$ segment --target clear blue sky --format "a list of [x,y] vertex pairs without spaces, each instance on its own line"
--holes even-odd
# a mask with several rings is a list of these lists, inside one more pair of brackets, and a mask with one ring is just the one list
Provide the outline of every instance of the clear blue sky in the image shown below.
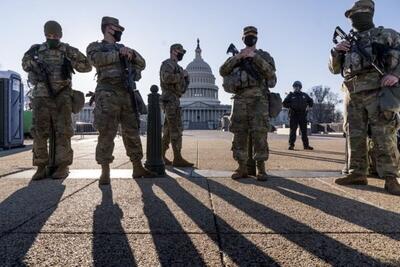
[[[126,29],[122,38],[122,43],[139,51],[147,60],[147,67],[138,86],[145,97],[149,91],[150,85],[159,83],[158,73],[161,62],[169,56],[169,45],[176,42],[182,43],[188,51],[182,63],[184,67],[194,58],[194,50],[196,46],[196,39],[200,38],[204,58],[211,66],[220,88],[220,98],[223,103],[230,103],[230,96],[223,92],[221,85],[222,80],[218,73],[219,67],[227,57],[225,53],[228,45],[232,42],[241,47],[242,28],[250,24],[259,28],[259,38],[258,47],[270,52],[275,59],[277,66],[278,83],[275,90],[281,93],[288,92],[294,80],[301,80],[306,90],[315,85],[325,84],[340,92],[341,77],[331,75],[327,67],[329,51],[332,46],[332,34],[335,26],[340,25],[348,32],[350,25],[344,15],[344,11],[353,4],[353,0],[263,0],[233,1],[190,0],[184,1],[170,0],[124,1],[120,0],[108,1],[96,0],[82,1],[72,0],[66,1],[34,0],[2,0],[0,6],[2,11],[0,33],[0,70],[12,69],[26,76],[21,67],[21,59],[24,53],[32,44],[44,42],[43,25],[47,20],[56,20],[60,22],[64,31],[63,41],[85,52],[88,44],[93,41],[102,39],[100,28],[101,17],[106,15],[117,17]],[[376,7],[375,24],[400,30],[400,0],[377,0]],[[74,76],[73,87],[83,91],[95,90],[94,70],[91,74],[79,74]]]

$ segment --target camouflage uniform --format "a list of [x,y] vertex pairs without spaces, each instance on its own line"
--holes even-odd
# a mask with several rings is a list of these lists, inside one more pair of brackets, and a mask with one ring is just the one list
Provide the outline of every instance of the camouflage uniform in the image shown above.
[[[29,73],[29,81],[34,85],[32,105],[33,112],[31,133],[33,137],[33,166],[40,166],[47,165],[49,161],[48,157],[47,142],[50,136],[51,128],[52,123],[56,132],[55,159],[55,166],[63,165],[67,166],[72,164],[73,158],[73,151],[71,147],[71,138],[73,135],[73,131],[71,115],[72,113],[72,99],[71,78],[64,75],[64,58],[69,59],[74,69],[80,72],[87,72],[91,71],[91,67],[86,57],[77,49],[65,43],[60,43],[56,49],[50,49],[46,42],[40,45],[34,45],[25,54],[22,60],[22,68]],[[40,70],[36,62],[37,59],[43,62],[48,68],[50,72],[49,79],[54,92],[55,98],[51,97],[45,82],[40,77]]]
[[[395,140],[399,122],[398,114],[388,111],[381,111],[379,105],[379,98],[378,94],[381,89],[381,76],[364,57],[354,50],[344,53],[339,52],[334,49],[331,52],[329,68],[333,74],[338,74],[342,73],[344,77],[343,87],[345,91],[345,120],[348,127],[349,140],[349,173],[355,176],[366,177],[368,169],[368,151],[367,142],[368,124],[370,125],[372,138],[376,148],[377,170],[380,177],[393,178],[398,176],[398,153]],[[372,57],[375,61],[377,58],[372,51],[373,44],[380,44],[388,47],[385,59],[385,71],[400,78],[400,66],[399,62],[400,50],[400,36],[395,30],[374,27],[358,33],[360,41],[359,42]],[[368,11],[373,13],[374,5],[372,1],[368,0],[362,0],[355,3],[352,9],[346,12],[347,17],[358,10]]]
[[263,162],[268,159],[268,149],[267,136],[269,129],[269,105],[266,92],[268,89],[274,87],[276,83],[275,66],[273,58],[267,52],[260,50],[256,50],[255,55],[251,61],[251,65],[261,78],[258,80],[240,67],[242,60],[235,56],[229,58],[220,68],[220,75],[224,77],[231,75],[239,77],[240,81],[240,85],[234,94],[233,98],[234,100],[229,129],[234,134],[232,146],[233,157],[238,163],[248,161],[248,137],[251,132],[253,147],[253,160]]
[[178,65],[178,63],[171,59],[167,59],[162,64],[160,70],[160,81],[162,92],[161,100],[163,109],[165,113],[165,120],[163,130],[163,137],[162,141],[163,151],[167,150],[171,141],[174,151],[180,151],[182,148],[182,132],[183,130],[181,117],[180,98],[185,92],[189,84],[188,79],[184,77],[184,72],[182,67]]
[[[139,132],[139,126],[136,119],[136,115],[132,108],[129,92],[126,89],[123,78],[123,67],[120,59],[119,50],[124,45],[102,41],[91,43],[87,48],[87,54],[89,61],[97,70],[97,84],[95,96],[94,125],[99,132],[98,143],[96,149],[96,161],[102,165],[109,164],[113,162],[114,139],[117,133],[119,124],[121,124],[123,141],[125,146],[127,155],[133,163],[139,161],[143,158],[142,147]],[[145,61],[139,53],[134,50],[134,57],[131,63],[137,74],[135,78],[138,80],[141,78],[140,72],[145,69]]]

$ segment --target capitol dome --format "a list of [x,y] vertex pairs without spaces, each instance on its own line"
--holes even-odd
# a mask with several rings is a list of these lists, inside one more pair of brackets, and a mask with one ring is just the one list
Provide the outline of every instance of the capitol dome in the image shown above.
[[184,129],[215,129],[219,126],[221,117],[225,114],[230,113],[231,106],[227,105],[221,105],[218,96],[218,87],[215,83],[216,79],[209,64],[205,62],[202,56],[202,52],[199,39],[197,41],[197,46],[195,50],[195,57],[193,61],[187,65],[186,70],[189,75],[190,83],[186,92],[181,98],[182,118]]
[[203,60],[202,55],[202,51],[200,47],[200,42],[198,38],[197,43],[197,47],[195,51],[195,59],[185,68],[189,75],[190,83],[187,91],[182,97],[180,102],[185,103],[196,101],[200,101],[211,104],[219,104],[220,102],[218,99],[218,88],[215,83],[215,77],[212,72],[210,65]]

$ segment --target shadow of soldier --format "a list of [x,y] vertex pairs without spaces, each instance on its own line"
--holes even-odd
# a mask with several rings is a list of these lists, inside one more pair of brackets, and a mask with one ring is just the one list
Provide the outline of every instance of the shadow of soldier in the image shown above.
[[[144,210],[149,223],[153,238],[158,254],[160,265],[165,266],[180,264],[184,266],[206,266],[205,262],[190,239],[190,237],[181,226],[164,201],[155,195],[152,187],[157,186],[201,229],[201,233],[207,235],[216,245],[219,249],[227,255],[232,258],[233,262],[239,265],[250,264],[253,262],[261,262],[273,266],[279,265],[275,261],[247,239],[216,214],[195,197],[187,191],[172,177],[144,180],[136,180],[142,191],[142,195],[144,204]],[[236,246],[234,249],[221,246],[221,241],[219,233],[215,223],[216,219],[224,229],[228,229],[229,233],[235,236]],[[166,233],[162,234],[166,224],[174,227],[176,235]],[[241,259],[235,257],[236,253],[235,249],[240,250]]]
[[[268,228],[327,263],[335,266],[352,265],[355,261],[361,265],[367,265],[378,266],[383,263],[346,245],[325,234],[318,231],[284,214],[280,213],[257,202],[214,180],[207,179],[208,182],[206,186],[198,182],[198,179],[192,179],[184,177],[189,181],[205,189],[209,189],[210,192],[246,214],[263,225]],[[247,258],[240,254],[233,254],[234,259],[239,265],[254,261],[254,258]],[[228,244],[237,241],[228,239],[224,245],[234,249],[238,246],[235,244]],[[264,183],[248,179],[243,181],[250,183],[255,183],[261,186],[268,186]],[[217,222],[221,230],[224,229],[226,222],[221,222],[218,217]],[[228,229],[223,232],[231,231]]]
[[97,206],[94,212],[93,219],[93,246],[92,250],[93,256],[93,266],[135,266],[137,265],[128,240],[121,222],[123,216],[123,212],[119,206],[119,205],[113,202],[113,194],[111,185],[107,186],[100,186],[102,194],[102,199],[100,205]]
[[[243,181],[243,183],[249,183],[274,190],[285,196],[298,202],[320,210],[325,213],[336,217],[374,232],[388,237],[395,240],[400,241],[400,214],[395,212],[390,211],[365,203],[350,198],[339,196],[339,195],[304,185],[293,180],[281,178],[275,178],[266,183],[258,183],[251,180]],[[398,198],[393,196],[394,199]]]
[[0,203],[0,261],[2,266],[25,266],[24,260],[29,250],[33,245],[43,226],[56,209],[62,197],[65,190],[65,186],[62,180],[42,180],[40,181],[30,182],[29,184],[13,193]]

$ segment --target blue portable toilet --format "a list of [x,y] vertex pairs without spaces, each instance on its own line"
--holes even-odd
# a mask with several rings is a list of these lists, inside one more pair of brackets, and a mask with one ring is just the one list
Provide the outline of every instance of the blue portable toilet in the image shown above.
[[23,122],[24,92],[21,77],[19,74],[13,71],[0,71],[0,148],[7,149],[23,146],[24,141]]

